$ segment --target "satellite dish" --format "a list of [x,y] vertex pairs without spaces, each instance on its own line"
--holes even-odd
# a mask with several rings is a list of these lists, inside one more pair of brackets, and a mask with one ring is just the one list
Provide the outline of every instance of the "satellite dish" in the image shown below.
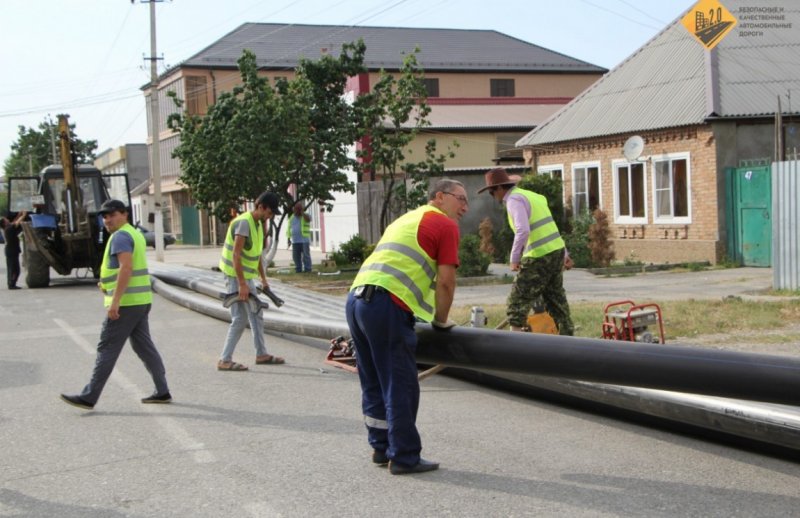
[[638,160],[642,153],[644,148],[644,142],[642,136],[635,135],[626,140],[623,147],[623,154],[627,160],[632,162]]

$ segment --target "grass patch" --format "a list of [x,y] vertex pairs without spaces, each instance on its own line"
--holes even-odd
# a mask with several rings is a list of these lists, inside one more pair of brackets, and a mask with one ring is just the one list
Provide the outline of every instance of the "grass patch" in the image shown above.
[[[773,302],[747,301],[735,298],[716,301],[689,300],[685,301],[655,301],[661,308],[667,342],[682,337],[693,337],[703,335],[745,333],[755,331],[769,331],[800,323],[800,301],[792,300]],[[604,304],[582,302],[570,304],[571,313],[576,329],[575,336],[598,338],[602,335],[603,310]],[[488,319],[487,327],[495,328],[505,317],[506,305],[482,306]],[[451,312],[451,318],[459,324],[468,323],[470,318],[470,307],[456,307]]]
[[346,295],[352,283],[358,272],[358,267],[327,267],[315,264],[311,273],[296,273],[293,267],[285,268],[269,269],[267,276],[300,288],[331,295]]

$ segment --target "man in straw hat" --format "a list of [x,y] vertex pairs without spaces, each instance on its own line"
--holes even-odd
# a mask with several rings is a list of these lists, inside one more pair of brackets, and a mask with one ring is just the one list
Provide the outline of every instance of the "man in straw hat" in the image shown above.
[[515,235],[510,257],[511,270],[519,272],[508,299],[507,314],[512,330],[520,332],[527,323],[527,317],[535,302],[542,300],[545,309],[555,321],[561,335],[573,335],[574,329],[564,288],[562,272],[564,268],[566,251],[564,242],[553,219],[545,197],[539,194],[515,186],[522,178],[508,173],[502,168],[495,168],[485,174],[486,186],[479,190],[478,194],[488,190],[493,198],[506,206],[509,224]]

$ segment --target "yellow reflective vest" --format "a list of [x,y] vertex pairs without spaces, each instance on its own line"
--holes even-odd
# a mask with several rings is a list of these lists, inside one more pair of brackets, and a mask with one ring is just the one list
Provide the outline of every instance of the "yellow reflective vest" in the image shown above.
[[[554,221],[545,197],[537,193],[515,187],[510,192],[509,196],[517,194],[522,195],[528,200],[531,208],[529,223],[529,234],[522,258],[538,258],[565,247],[565,244]],[[511,230],[515,230],[513,219],[509,212],[508,220]]]
[[242,251],[241,259],[242,267],[245,279],[251,279],[259,277],[258,267],[263,247],[264,238],[263,229],[261,222],[256,222],[253,217],[251,212],[248,211],[238,216],[230,223],[223,248],[219,265],[220,270],[229,276],[236,277],[233,261],[233,255],[235,240],[234,230],[238,222],[245,219],[248,223],[250,231],[249,242],[249,247],[246,246]]
[[[306,238],[311,238],[310,221],[305,220],[304,214],[300,214],[299,218],[301,222],[301,235]],[[289,216],[287,221],[286,238],[291,238],[292,230],[292,223],[295,218],[294,214]]]
[[376,285],[384,288],[403,301],[416,316],[425,321],[432,321],[435,313],[435,292],[437,269],[437,263],[418,245],[417,230],[425,213],[433,211],[445,215],[441,210],[429,205],[425,205],[402,216],[388,226],[374,251],[362,265],[352,285],[351,290],[363,285]]
[[[127,223],[115,232],[123,232],[129,234],[133,240],[134,245],[132,255],[132,274],[127,287],[120,300],[120,307],[151,304],[152,300],[152,292],[150,278],[147,267],[146,256],[146,243],[144,235]],[[104,300],[105,307],[110,307],[117,284],[119,268],[110,268],[110,257],[111,245],[113,237],[107,242],[101,266],[100,278],[101,287],[105,295]]]

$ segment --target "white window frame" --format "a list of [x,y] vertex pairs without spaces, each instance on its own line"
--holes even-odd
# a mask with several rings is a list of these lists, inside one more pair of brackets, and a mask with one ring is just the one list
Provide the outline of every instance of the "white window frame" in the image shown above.
[[[624,160],[612,160],[612,166],[614,209],[614,222],[620,224],[644,224],[648,222],[649,204],[647,203],[648,197],[648,169],[646,161],[641,161],[631,162]],[[618,168],[627,168],[628,174],[628,184],[629,188],[628,199],[630,204],[632,199],[630,189],[631,185],[631,173],[630,166],[634,164],[641,164],[643,167],[643,189],[644,217],[636,217],[625,215],[621,215],[621,205],[620,198],[621,188],[619,185],[618,173]],[[632,207],[628,206],[630,213],[632,213]]]
[[[691,161],[689,152],[682,152],[678,153],[671,153],[650,157],[651,165],[651,199],[653,210],[653,223],[658,224],[670,225],[673,224],[688,224],[692,223],[692,201],[691,178]],[[661,162],[669,162],[669,182],[670,186],[669,191],[672,192],[673,177],[673,172],[672,162],[678,160],[686,160],[686,190],[687,216],[682,216],[678,217],[674,216],[674,205],[671,209],[671,215],[667,216],[659,216],[658,193],[656,177],[657,171],[656,163]],[[674,197],[670,196],[671,203]]]
[[567,194],[563,188],[564,178],[564,164],[548,164],[550,165],[539,166],[537,169],[537,175],[545,175],[551,178],[553,177],[553,171],[559,170],[561,174],[560,178],[562,183],[562,204],[566,204],[566,196]]
[[571,166],[571,173],[572,177],[571,181],[572,191],[572,208],[574,215],[578,215],[576,200],[578,195],[576,192],[576,187],[577,169],[583,169],[584,178],[587,189],[585,193],[580,194],[585,197],[587,209],[589,206],[589,194],[588,190],[590,183],[586,169],[593,167],[596,167],[598,171],[598,201],[597,208],[603,208],[602,191],[602,169],[600,161],[592,161],[590,162],[585,162],[573,163]]

